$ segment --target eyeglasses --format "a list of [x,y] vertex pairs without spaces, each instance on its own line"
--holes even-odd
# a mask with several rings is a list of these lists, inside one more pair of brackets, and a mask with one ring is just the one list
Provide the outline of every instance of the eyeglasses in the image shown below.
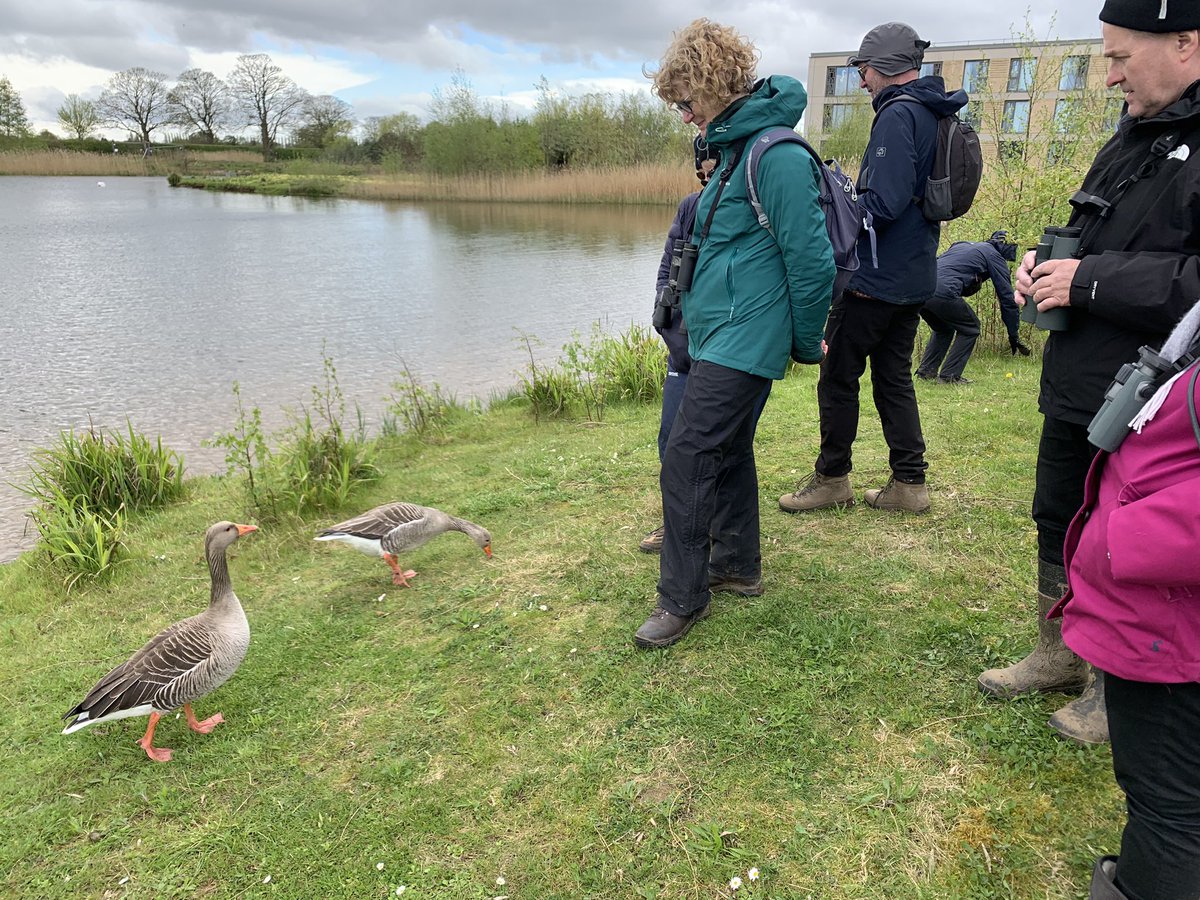
[[673,109],[682,115],[695,115],[691,99],[687,100],[680,100],[673,104]]
[[867,66],[868,65],[865,64],[857,66],[857,69],[861,80],[865,81],[865,77]]

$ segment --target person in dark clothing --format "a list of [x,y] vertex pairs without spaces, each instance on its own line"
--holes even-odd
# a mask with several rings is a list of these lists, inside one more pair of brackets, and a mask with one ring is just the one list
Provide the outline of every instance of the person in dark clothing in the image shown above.
[[1033,653],[1010,667],[985,671],[978,679],[981,690],[1007,698],[1031,691],[1085,690],[1081,697],[1056,712],[1049,722],[1062,735],[1085,742],[1103,742],[1109,738],[1102,673],[1089,667],[1064,646],[1057,622],[1046,622],[1046,613],[1064,593],[1066,581],[1063,548],[1068,525],[1082,502],[1086,474],[1096,450],[1087,440],[1087,426],[1102,404],[1104,393],[1123,363],[1136,361],[1142,344],[1156,348],[1200,295],[1200,51],[1197,47],[1200,4],[1162,3],[1158,0],[1106,0],[1101,12],[1104,54],[1110,60],[1107,85],[1121,87],[1127,104],[1116,133],[1098,153],[1074,202],[1069,224],[1082,227],[1079,250],[1072,259],[1049,260],[1037,266],[1030,251],[1017,270],[1016,287],[1021,295],[1031,295],[1040,312],[1062,306],[1069,313],[1068,330],[1050,332],[1044,350],[1039,406],[1044,419],[1037,461],[1033,511],[1038,533],[1038,641]]
[[[872,214],[877,244],[878,268],[861,265],[842,295],[833,301],[826,329],[828,353],[818,381],[821,445],[812,475],[792,493],[780,497],[779,506],[788,513],[851,505],[855,499],[849,478],[859,419],[859,382],[870,360],[873,396],[888,447],[892,476],[883,488],[865,491],[864,501],[873,508],[919,513],[929,510],[924,442],[910,366],[920,309],[935,292],[939,222],[926,220],[919,205],[934,162],[939,119],[965,106],[969,99],[963,90],[947,95],[941,76],[919,77],[919,68],[928,44],[907,24],[887,23],[869,31],[850,64],[858,67],[864,88],[871,94],[875,116],[859,176],[859,203]],[[860,236],[859,258],[871,259],[870,237]]]
[[760,195],[774,231],[760,225],[747,198],[744,146],[771,128],[792,127],[801,119],[808,96],[801,82],[783,75],[754,80],[758,50],[734,29],[700,17],[675,35],[653,77],[655,94],[672,105],[721,152],[721,169],[701,193],[691,238],[696,251],[694,274],[681,302],[692,361],[684,394],[669,434],[660,473],[665,530],[654,609],[634,634],[634,643],[642,649],[666,648],[681,639],[709,612],[713,594],[726,592],[757,597],[763,590],[757,474],[753,441],[759,403],[770,381],[784,378],[790,360],[815,364],[823,359],[822,330],[828,311],[835,269],[820,202],[818,163],[798,144],[784,143],[763,157],[759,175]]
[[[664,382],[660,426],[657,440],[660,466],[664,458],[669,433],[683,397],[691,364],[686,330],[683,325],[683,318],[676,298],[668,323],[661,329],[656,328],[668,349],[667,377]],[[656,305],[663,302],[669,279],[674,241],[678,239],[689,240],[692,234],[696,208],[700,195],[699,190],[685,197],[681,202],[668,233],[657,276],[656,289]],[[698,134],[693,143],[697,176],[703,188],[707,184],[719,159],[719,153],[707,143],[702,134]],[[639,544],[639,550],[648,553],[661,552],[665,528],[661,523],[657,528],[645,535]],[[771,385],[768,381],[756,410],[756,425],[769,396]]]
[[921,316],[933,332],[916,371],[917,378],[948,383],[971,383],[962,375],[981,330],[978,316],[964,298],[975,295],[988,278],[992,281],[1013,355],[1030,355],[1031,350],[1019,340],[1019,308],[1015,303],[1008,263],[1016,259],[1016,244],[1007,241],[1007,232],[997,231],[985,242],[955,242],[937,259],[937,287],[933,296],[921,309]]

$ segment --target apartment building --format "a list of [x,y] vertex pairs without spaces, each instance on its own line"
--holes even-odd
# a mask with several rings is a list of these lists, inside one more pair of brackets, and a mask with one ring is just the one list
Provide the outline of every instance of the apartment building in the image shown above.
[[[1053,161],[1057,135],[1066,130],[1072,118],[1085,111],[1098,128],[1114,130],[1122,104],[1120,90],[1105,88],[1107,68],[1100,38],[1019,43],[1009,42],[935,44],[925,51],[921,75],[941,75],[949,92],[963,87],[972,98],[968,108],[959,114],[979,131],[985,152],[1024,152]],[[846,61],[857,51],[851,50],[817,53],[810,55],[807,86],[809,99],[803,130],[810,142],[820,148],[823,136],[860,114],[869,113],[869,96],[861,89],[858,71]]]

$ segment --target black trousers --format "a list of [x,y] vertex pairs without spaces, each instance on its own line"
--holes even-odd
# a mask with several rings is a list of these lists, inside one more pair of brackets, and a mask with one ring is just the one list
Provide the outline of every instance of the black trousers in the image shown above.
[[1032,514],[1038,528],[1038,558],[1059,567],[1064,566],[1064,545],[1066,532],[1072,519],[1082,505],[1086,476],[1097,449],[1087,441],[1087,427],[1047,416],[1044,420],[1036,464],[1035,485]]
[[1200,896],[1200,755],[1197,751],[1197,737],[1200,733],[1200,683],[1166,685],[1129,681],[1107,674],[1104,682],[1115,778],[1126,795],[1128,819],[1123,832],[1115,882],[1130,900],[1197,900]]
[[665,533],[660,560],[659,605],[677,615],[689,615],[709,604],[708,572],[751,581],[761,576],[758,486],[753,447],[759,402],[770,380],[705,361],[693,361],[682,400],[667,442],[660,475]]
[[874,401],[889,450],[889,463],[896,480],[923,484],[927,467],[924,457],[925,448],[910,368],[920,306],[902,306],[847,292],[835,300],[826,325],[827,356],[821,368],[818,390],[822,447],[815,466],[817,473],[837,478],[852,470],[852,446],[857,434],[859,415],[859,384],[869,358]]
[[932,378],[938,376],[949,379],[961,376],[969,360],[981,331],[979,318],[962,296],[936,294],[921,308],[920,315],[930,327],[932,334],[917,370],[919,374]]

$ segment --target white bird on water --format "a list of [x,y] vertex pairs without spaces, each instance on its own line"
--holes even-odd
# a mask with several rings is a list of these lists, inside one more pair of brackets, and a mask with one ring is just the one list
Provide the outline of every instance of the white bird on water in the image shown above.
[[103,181],[97,181],[97,186],[102,188],[106,186],[106,183]]

